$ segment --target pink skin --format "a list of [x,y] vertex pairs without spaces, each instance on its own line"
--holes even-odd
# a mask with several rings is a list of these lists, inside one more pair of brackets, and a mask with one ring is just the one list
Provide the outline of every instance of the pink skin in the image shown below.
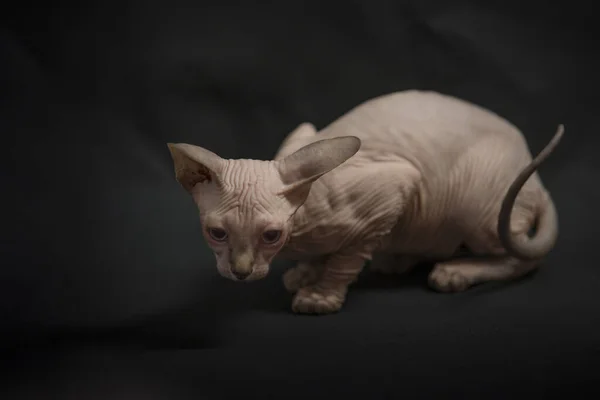
[[[169,144],[177,180],[192,196],[198,208],[206,242],[215,253],[219,274],[232,280],[255,281],[267,275],[271,261],[279,254],[301,262],[283,275],[284,286],[293,294],[292,308],[295,312],[325,314],[339,311],[345,301],[348,286],[356,280],[366,261],[373,259],[372,268],[385,271],[407,271],[421,260],[429,259],[437,262],[429,277],[430,287],[442,292],[456,292],[484,282],[515,279],[537,268],[556,243],[558,232],[558,218],[552,199],[536,171],[558,144],[563,133],[562,125],[544,149],[533,159],[522,135],[516,127],[492,112],[459,99],[433,92],[405,91],[378,97],[359,105],[318,132],[313,125],[304,122],[286,137],[273,160],[224,159],[206,149],[188,144]],[[451,258],[462,244],[479,257]],[[264,233],[273,230],[281,231],[280,237],[270,240]],[[527,235],[534,226],[534,236]]]

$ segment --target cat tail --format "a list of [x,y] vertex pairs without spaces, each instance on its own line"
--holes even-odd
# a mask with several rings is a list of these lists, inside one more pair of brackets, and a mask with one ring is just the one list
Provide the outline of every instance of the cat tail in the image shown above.
[[525,232],[515,235],[511,235],[510,224],[513,207],[519,192],[526,182],[557,147],[564,133],[564,127],[561,123],[550,141],[527,166],[523,169],[510,186],[503,200],[498,219],[498,238],[509,255],[524,261],[541,259],[553,249],[558,237],[558,216],[554,203],[549,194],[544,195],[546,199],[538,209],[535,234],[531,237]]

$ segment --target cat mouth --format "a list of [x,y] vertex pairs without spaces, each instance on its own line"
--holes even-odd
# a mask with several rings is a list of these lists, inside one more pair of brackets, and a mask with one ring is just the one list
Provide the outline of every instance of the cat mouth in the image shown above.
[[265,278],[268,274],[270,269],[268,265],[261,265],[254,268],[248,273],[237,271],[237,273],[230,268],[219,265],[217,265],[219,274],[223,277],[229,280],[236,282],[245,283],[249,283],[257,281]]

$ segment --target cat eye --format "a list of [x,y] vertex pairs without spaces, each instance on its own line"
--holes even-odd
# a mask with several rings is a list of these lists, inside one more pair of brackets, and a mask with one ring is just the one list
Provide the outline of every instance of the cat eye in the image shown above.
[[226,240],[228,236],[225,230],[218,228],[209,228],[208,231],[210,237],[214,240],[218,242],[222,242]]
[[268,230],[263,233],[262,236],[263,241],[268,244],[273,244],[277,242],[280,239],[281,235],[281,231],[279,230]]

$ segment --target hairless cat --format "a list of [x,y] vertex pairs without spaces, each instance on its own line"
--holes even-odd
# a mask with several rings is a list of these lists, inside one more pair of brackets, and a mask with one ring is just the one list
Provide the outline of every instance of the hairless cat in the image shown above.
[[[284,286],[293,294],[292,310],[297,313],[327,314],[340,311],[350,286],[369,260],[373,270],[390,273],[401,273],[424,261],[435,263],[427,281],[431,287],[442,292],[458,292],[484,282],[513,280],[534,270],[555,245],[558,235],[558,219],[555,207],[536,170],[558,144],[564,131],[562,124],[543,150],[533,159],[522,134],[515,126],[488,110],[460,99],[430,91],[409,90],[385,95],[364,102],[318,132],[311,123],[303,123],[286,137],[273,160],[225,159],[204,148],[189,144],[168,144],[174,164],[176,179],[191,196],[198,207],[203,236],[216,257],[218,271],[222,276],[237,281],[254,281],[265,277],[275,256],[290,258],[298,263],[283,275]],[[457,255],[460,248],[468,248],[468,254]]]

